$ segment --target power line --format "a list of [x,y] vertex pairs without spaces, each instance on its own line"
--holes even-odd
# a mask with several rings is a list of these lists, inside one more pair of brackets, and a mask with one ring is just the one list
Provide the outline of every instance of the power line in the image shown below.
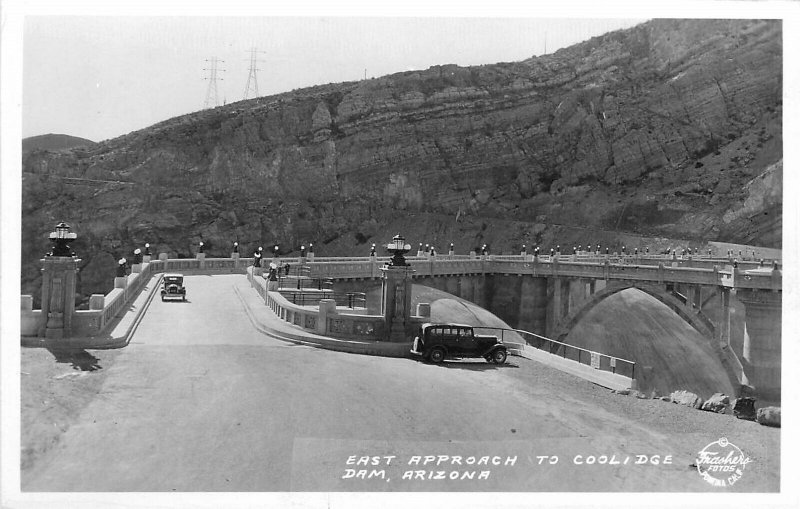
[[204,61],[209,63],[210,67],[204,68],[203,70],[208,72],[208,76],[203,79],[209,81],[204,107],[206,108],[219,106],[217,86],[217,80],[225,80],[222,78],[218,78],[218,72],[225,72],[225,69],[219,69],[217,64],[225,62],[215,57]]
[[263,51],[259,51],[254,47],[249,50],[250,54],[250,59],[249,74],[243,96],[243,100],[247,100],[252,89],[253,94],[252,97],[254,98],[259,96],[258,90],[257,73],[260,69],[256,67],[261,60],[257,59],[257,53],[266,53]]

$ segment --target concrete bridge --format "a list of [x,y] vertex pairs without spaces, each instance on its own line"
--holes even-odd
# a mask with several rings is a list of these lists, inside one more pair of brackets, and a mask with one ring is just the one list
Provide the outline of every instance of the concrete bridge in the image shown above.
[[[22,336],[38,335],[54,340],[71,336],[97,337],[154,274],[170,271],[200,274],[229,273],[247,274],[255,289],[279,317],[303,329],[348,340],[403,343],[425,317],[410,308],[410,286],[412,282],[443,290],[490,310],[514,327],[554,340],[563,340],[572,328],[600,301],[624,289],[637,288],[667,305],[708,339],[722,357],[723,363],[741,384],[754,386],[762,399],[780,400],[781,346],[781,272],[777,262],[767,268],[754,260],[737,262],[720,258],[577,253],[570,255],[537,256],[522,252],[519,256],[457,255],[451,252],[445,255],[422,254],[407,259],[407,267],[391,267],[388,257],[319,258],[310,253],[300,257],[273,259],[280,264],[290,264],[300,287],[300,281],[330,281],[338,292],[363,291],[368,285],[383,285],[381,306],[373,302],[360,311],[341,310],[321,291],[315,307],[294,304],[261,277],[263,268],[253,267],[254,259],[232,254],[230,258],[208,258],[200,252],[195,259],[170,259],[163,253],[156,259],[146,256],[134,263],[131,274],[117,277],[114,290],[108,295],[92,295],[89,310],[75,310],[66,296],[74,293],[74,275],[78,260],[72,256],[52,256],[44,258],[43,310],[33,310],[30,296],[22,296]],[[731,309],[734,298],[745,306],[747,334],[740,353],[731,348]],[[718,303],[714,320],[705,315],[711,301]]]
[[[492,312],[514,327],[563,341],[575,325],[602,300],[625,289],[635,288],[652,296],[673,310],[706,338],[722,358],[723,363],[740,384],[757,387],[761,397],[780,400],[781,346],[781,270],[777,261],[767,266],[756,260],[741,261],[708,257],[665,255],[614,255],[576,254],[564,256],[535,256],[524,253],[518,256],[419,256],[408,260],[414,270],[413,282],[442,290],[472,302]],[[380,279],[380,269],[389,259],[374,256],[348,259],[327,258],[304,262],[309,278],[331,278],[335,287],[343,291],[362,289],[367,281]],[[731,346],[731,312],[734,300],[738,300],[746,309],[746,333],[743,348],[738,352]],[[719,309],[708,309],[712,301]]]

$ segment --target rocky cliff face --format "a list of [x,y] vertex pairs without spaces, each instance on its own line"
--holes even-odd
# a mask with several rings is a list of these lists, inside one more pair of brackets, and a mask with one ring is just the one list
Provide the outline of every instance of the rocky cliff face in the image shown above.
[[367,254],[371,242],[384,243],[401,231],[411,243],[427,242],[443,250],[452,241],[460,254],[486,242],[494,252],[518,252],[521,244],[544,246],[590,244],[665,247],[684,239],[695,246],[712,239],[780,247],[782,172],[782,28],[780,20],[657,20],[526,61],[465,68],[450,64],[363,81],[320,86],[232,104],[171,119],[143,130],[65,154],[41,151],[27,152],[23,162],[23,292],[37,293],[38,259],[46,248],[45,235],[62,218],[81,236],[75,247],[84,260],[80,290],[85,294],[109,290],[116,259],[149,241],[155,251],[191,257],[202,239],[211,255],[227,255],[235,239],[248,254],[259,245],[279,244],[284,254],[312,241],[318,254]]

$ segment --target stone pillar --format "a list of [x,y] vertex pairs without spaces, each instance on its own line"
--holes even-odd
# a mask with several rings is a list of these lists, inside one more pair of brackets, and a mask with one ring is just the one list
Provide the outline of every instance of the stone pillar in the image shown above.
[[561,278],[556,276],[548,279],[548,305],[546,331],[548,336],[555,333],[559,324],[561,319],[562,299],[561,290],[562,282]]
[[430,319],[431,311],[431,307],[430,303],[418,303],[417,306],[416,316]]
[[728,288],[722,287],[718,287],[720,302],[720,314],[719,323],[717,329],[717,339],[721,345],[725,345],[730,346],[731,337],[730,336],[731,310],[730,300],[731,290]]
[[782,293],[777,291],[749,290],[737,289],[737,297],[745,306],[745,315],[746,331],[743,356],[747,363],[745,367],[747,377],[755,389],[757,399],[779,402],[781,397],[781,328],[782,322],[781,315]]
[[327,329],[328,317],[336,315],[336,301],[332,299],[321,299],[319,302],[319,313],[317,321],[317,333],[324,335],[327,333]]
[[702,295],[702,285],[692,285],[691,289],[692,299],[691,303],[693,307],[700,311],[702,307],[703,302]]
[[39,328],[39,336],[51,339],[59,339],[69,337],[71,333],[73,315],[75,310],[75,303],[76,275],[80,259],[69,256],[48,256],[41,260],[43,276],[42,291],[42,321]]
[[547,317],[547,307],[548,303],[547,294],[547,279],[542,277],[531,277],[525,276],[522,282],[521,289],[519,320],[518,328],[530,331],[540,335],[545,335],[546,331]]
[[105,295],[101,294],[93,294],[90,296],[89,307],[90,310],[103,310],[105,303]]
[[386,340],[394,342],[406,342],[406,325],[410,328],[411,304],[411,289],[413,269],[409,265],[391,266],[382,267],[382,300],[381,309],[386,325],[387,336]]

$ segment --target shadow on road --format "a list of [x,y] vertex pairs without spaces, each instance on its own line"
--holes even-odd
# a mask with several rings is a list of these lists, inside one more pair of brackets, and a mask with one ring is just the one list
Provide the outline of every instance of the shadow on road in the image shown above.
[[484,361],[457,361],[447,360],[440,364],[426,363],[433,366],[437,366],[449,369],[461,369],[475,371],[485,371],[501,369],[515,368],[519,368],[518,365],[507,361],[506,363],[498,365],[499,364],[488,363]]
[[46,349],[54,356],[57,363],[71,363],[74,370],[85,371],[95,371],[103,368],[99,364],[99,359],[83,349],[61,349],[49,347]]

